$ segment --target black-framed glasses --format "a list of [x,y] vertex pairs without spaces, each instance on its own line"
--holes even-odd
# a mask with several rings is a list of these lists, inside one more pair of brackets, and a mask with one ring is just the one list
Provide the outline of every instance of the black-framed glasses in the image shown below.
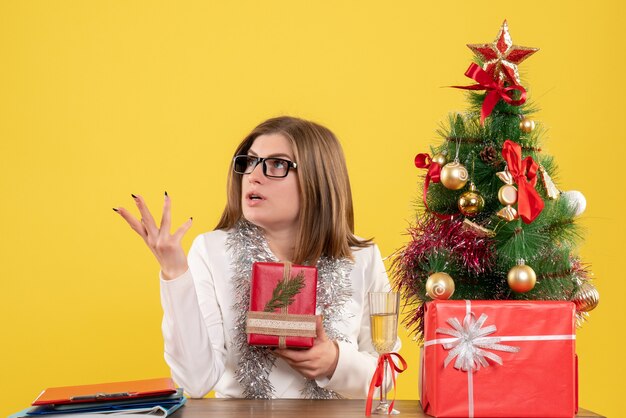
[[247,155],[239,155],[234,157],[233,164],[233,170],[239,174],[251,174],[258,164],[262,163],[262,171],[265,176],[271,178],[283,178],[287,176],[290,168],[297,169],[297,163],[284,159],[271,157],[269,158],[264,158]]

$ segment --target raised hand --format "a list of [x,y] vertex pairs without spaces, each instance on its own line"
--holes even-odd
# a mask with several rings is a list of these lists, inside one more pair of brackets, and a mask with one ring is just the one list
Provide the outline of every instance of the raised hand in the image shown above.
[[171,201],[166,191],[165,194],[163,212],[160,227],[158,227],[144,200],[141,196],[132,195],[141,215],[141,220],[136,219],[129,211],[122,207],[112,208],[123,217],[132,229],[140,235],[157,259],[160,265],[163,278],[167,280],[172,279],[181,275],[186,272],[188,268],[186,256],[181,244],[182,239],[184,235],[190,228],[192,224],[192,218],[189,218],[183,225],[178,228],[174,234],[170,234],[171,222]]
[[336,368],[339,354],[339,350],[337,344],[328,338],[322,324],[322,317],[318,315],[317,319],[316,330],[317,336],[312,347],[307,350],[279,349],[274,350],[274,353],[285,360],[291,367],[307,378],[312,379],[323,377],[331,378]]

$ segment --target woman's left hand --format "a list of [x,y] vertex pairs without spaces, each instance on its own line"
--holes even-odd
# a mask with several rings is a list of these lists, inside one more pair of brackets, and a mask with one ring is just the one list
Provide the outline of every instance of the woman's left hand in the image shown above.
[[339,349],[337,343],[329,339],[324,330],[321,316],[317,316],[316,332],[317,336],[314,340],[313,346],[309,349],[305,350],[281,349],[274,350],[274,353],[285,360],[291,367],[308,379],[325,378],[331,378],[336,368],[339,355]]

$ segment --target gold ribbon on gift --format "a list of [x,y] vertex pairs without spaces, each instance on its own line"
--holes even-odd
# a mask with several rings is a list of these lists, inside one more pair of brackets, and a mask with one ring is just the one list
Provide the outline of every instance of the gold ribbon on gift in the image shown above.
[[[287,348],[286,341],[287,337],[316,337],[316,325],[317,319],[315,315],[303,314],[292,314],[288,313],[288,305],[283,305],[278,312],[252,311],[248,311],[246,323],[246,333],[251,333],[278,336],[278,348]],[[286,283],[291,280],[291,262],[284,262],[283,276],[282,280]]]
[[246,326],[246,332],[267,335],[275,335],[281,337],[316,337],[316,318],[314,315],[292,314],[287,314],[276,312],[271,312],[249,311]]

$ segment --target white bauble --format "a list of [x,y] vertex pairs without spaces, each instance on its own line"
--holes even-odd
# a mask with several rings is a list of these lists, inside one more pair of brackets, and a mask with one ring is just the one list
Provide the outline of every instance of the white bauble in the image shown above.
[[580,216],[585,211],[586,207],[586,199],[584,195],[579,191],[572,190],[572,191],[561,192],[561,198],[565,199],[568,203],[570,207],[574,210],[575,216]]

